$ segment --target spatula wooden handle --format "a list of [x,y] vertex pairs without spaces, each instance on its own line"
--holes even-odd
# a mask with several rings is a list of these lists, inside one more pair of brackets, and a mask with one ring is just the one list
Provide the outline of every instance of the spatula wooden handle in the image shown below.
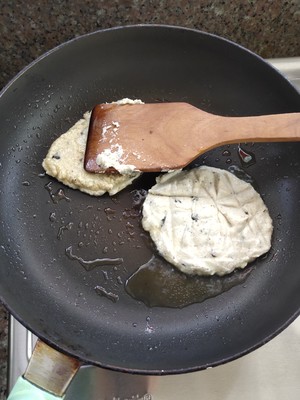
[[300,140],[300,113],[288,113],[286,114],[279,114],[259,116],[243,117],[220,117],[218,123],[219,127],[223,132],[224,143],[235,143],[240,141],[257,142],[271,142],[292,141],[296,141]]

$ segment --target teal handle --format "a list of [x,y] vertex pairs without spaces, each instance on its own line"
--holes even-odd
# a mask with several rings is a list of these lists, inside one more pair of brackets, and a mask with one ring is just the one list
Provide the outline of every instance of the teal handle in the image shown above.
[[47,392],[36,386],[32,384],[28,381],[22,377],[19,377],[9,396],[7,400],[58,400],[63,399],[63,397],[59,397]]

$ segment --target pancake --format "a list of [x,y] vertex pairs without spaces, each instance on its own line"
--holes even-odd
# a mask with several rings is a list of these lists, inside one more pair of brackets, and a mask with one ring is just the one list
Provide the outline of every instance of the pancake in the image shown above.
[[238,178],[228,171],[206,166],[202,166],[188,171],[179,171],[161,175],[157,179],[157,184],[150,189],[143,205],[143,213],[142,224],[144,229],[148,231],[157,248],[158,252],[169,262],[186,274],[209,275],[221,275],[228,274],[237,268],[243,268],[249,263],[269,250],[271,246],[271,238],[273,229],[272,222],[268,210],[261,197],[250,184]]
[[100,196],[107,192],[112,196],[126,187],[131,184],[133,180],[140,176],[140,172],[133,172],[127,175],[115,174],[108,174],[104,173],[100,174],[89,173],[84,170],[83,163],[87,138],[90,117],[91,113],[87,111],[83,117],[65,133],[58,137],[51,146],[42,164],[47,174],[55,178],[59,181],[68,186],[94,196]]

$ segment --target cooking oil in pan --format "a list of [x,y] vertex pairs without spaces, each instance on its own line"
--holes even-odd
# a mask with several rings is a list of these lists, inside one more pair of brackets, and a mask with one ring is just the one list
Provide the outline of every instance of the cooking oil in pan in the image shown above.
[[101,296],[103,296],[114,302],[117,302],[119,300],[119,296],[116,294],[105,289],[104,287],[100,286],[96,286],[95,289],[96,293],[100,295]]
[[237,271],[227,276],[220,277],[216,276],[209,277],[189,276],[181,272],[159,256],[154,255],[147,263],[143,265],[126,281],[125,288],[128,294],[137,300],[144,302],[147,306],[151,307],[158,306],[162,307],[181,308],[194,303],[198,303],[227,291],[233,287],[244,282],[247,278],[251,271],[251,267],[241,271]]
[[54,204],[56,204],[60,201],[63,200],[70,201],[70,198],[69,198],[65,195],[64,190],[60,188],[55,193],[52,187],[52,182],[50,181],[49,183],[45,185],[46,190],[49,192],[50,197]]
[[85,260],[82,258],[73,254],[72,250],[72,246],[68,246],[70,247],[66,248],[65,252],[69,259],[78,261],[87,271],[90,271],[97,267],[108,265],[119,265],[123,263],[123,258],[98,258],[91,260]]
[[[226,161],[225,161],[228,165],[232,163],[232,159],[230,158],[231,154],[230,150],[226,149],[222,152],[222,156],[227,157]],[[229,146],[228,147],[229,149]]]
[[245,171],[236,165],[231,165],[228,169],[229,173],[230,172],[238,178],[248,183],[249,183],[253,186],[257,185],[253,177],[245,172]]

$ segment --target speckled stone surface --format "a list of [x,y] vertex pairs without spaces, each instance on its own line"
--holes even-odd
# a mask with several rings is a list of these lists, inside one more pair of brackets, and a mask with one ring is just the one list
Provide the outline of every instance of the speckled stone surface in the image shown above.
[[[178,25],[193,28],[220,35],[234,41],[267,58],[300,56],[300,0],[245,0],[241,1],[197,0],[84,0],[52,0],[28,1],[0,0],[0,89],[24,67],[33,60],[50,49],[61,43],[80,35],[100,29],[117,26],[141,23]],[[0,400],[5,399],[7,347],[7,312],[0,306]]]

